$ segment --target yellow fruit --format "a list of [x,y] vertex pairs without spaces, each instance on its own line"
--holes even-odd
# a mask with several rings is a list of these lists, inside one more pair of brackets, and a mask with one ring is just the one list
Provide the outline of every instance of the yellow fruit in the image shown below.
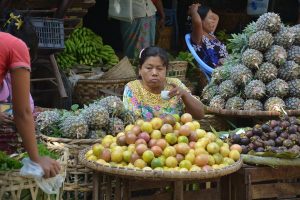
[[207,150],[210,154],[214,154],[219,152],[220,148],[218,144],[214,142],[212,142],[208,144],[206,148]]
[[153,130],[152,124],[149,122],[144,122],[141,127],[141,130],[147,132],[147,133],[151,133]]
[[189,160],[191,163],[194,163],[195,158],[195,154],[191,153],[189,153],[185,155],[185,160]]
[[167,147],[163,150],[163,154],[166,158],[172,156],[176,156],[176,150],[173,146],[169,146]]
[[103,147],[107,148],[111,146],[110,145],[113,143],[113,139],[109,137],[104,137],[102,140],[101,145],[102,143]]
[[140,159],[138,159],[134,162],[134,166],[140,169],[142,169],[147,166],[147,164],[144,160]]
[[122,151],[114,150],[116,151],[112,151],[111,156],[111,161],[113,162],[120,163],[123,159],[123,152]]
[[183,160],[179,163],[179,167],[182,168],[186,168],[188,170],[191,168],[192,164],[189,160]]
[[221,155],[224,157],[228,157],[230,152],[229,148],[225,146],[221,146],[220,151]]
[[235,163],[236,162],[232,159],[227,157],[225,157],[223,163],[228,163],[226,164],[231,165]]
[[144,122],[144,120],[143,119],[140,119],[136,120],[135,124],[139,126],[141,126]]
[[231,150],[229,154],[229,158],[234,159],[232,160],[236,161],[240,159],[240,152],[239,151],[234,149],[235,150]]
[[191,131],[195,131],[196,129],[196,128],[193,122],[188,122],[183,125],[185,125],[189,126]]
[[205,137],[209,138],[211,142],[217,141],[216,140],[217,138],[215,134],[211,132],[208,132]]
[[146,150],[143,154],[142,156],[143,160],[147,163],[150,163],[154,157],[154,153],[150,150]]
[[179,144],[180,143],[188,143],[189,141],[188,137],[184,136],[179,136],[177,140]]
[[208,161],[208,165],[212,166],[213,165],[215,164],[215,161],[213,156],[211,155],[209,155]]
[[166,141],[171,145],[175,144],[177,142],[177,138],[175,134],[173,133],[167,133],[165,137]]
[[238,144],[232,144],[234,145],[230,146],[230,150],[237,150],[240,154],[242,151],[242,147]]
[[93,150],[92,149],[90,150],[85,154],[85,158],[89,157],[89,156],[93,155]]
[[91,155],[87,157],[87,160],[92,161],[96,161],[98,159],[95,155]]
[[207,134],[205,130],[201,129],[196,129],[196,132],[199,139],[202,138]]
[[182,123],[184,124],[188,122],[192,122],[193,120],[192,115],[188,113],[183,113],[185,114],[181,115],[181,119],[180,117]]
[[172,156],[168,157],[165,161],[165,165],[170,168],[173,168],[177,166],[178,164],[178,162],[176,158]]
[[176,122],[179,122],[180,120],[180,116],[177,114],[176,114],[171,115],[175,118]]
[[223,156],[219,153],[215,153],[214,155],[213,153],[213,157],[214,159],[216,164],[219,164],[223,162]]
[[160,130],[153,130],[150,137],[153,139],[161,139],[162,135]]
[[202,147],[195,149],[195,154],[196,156],[202,154],[210,154]]
[[153,158],[151,162],[151,168],[155,169],[155,168],[159,167],[163,167],[164,165],[164,164],[161,159],[157,158]]
[[155,130],[159,130],[163,124],[163,120],[157,117],[154,117],[150,122],[152,126],[153,129]]
[[192,168],[191,166],[190,171],[200,171],[201,169],[202,168],[196,165],[192,165]]
[[125,132],[131,131],[134,126],[133,124],[130,124],[125,127]]
[[194,121],[191,122],[194,124],[195,129],[200,129],[200,127],[201,127],[199,122],[194,120]]
[[132,152],[132,151],[127,150],[122,153],[123,159],[125,162],[129,163],[131,158]]
[[96,159],[96,162],[102,165],[106,164],[107,162],[106,161],[102,159],[98,159],[97,161]]
[[217,138],[215,142],[221,147],[221,145],[222,147],[224,142],[221,140],[223,139]]

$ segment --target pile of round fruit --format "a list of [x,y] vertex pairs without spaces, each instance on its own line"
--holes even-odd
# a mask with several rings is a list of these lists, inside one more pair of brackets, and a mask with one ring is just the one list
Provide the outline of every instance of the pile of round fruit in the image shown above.
[[237,144],[230,146],[219,138],[213,133],[200,129],[200,123],[192,118],[190,114],[186,113],[181,116],[177,115],[167,115],[162,118],[154,118],[150,121],[137,120],[134,124],[126,125],[124,132],[118,133],[116,137],[107,134],[102,140],[101,144],[94,144],[91,149],[85,154],[85,158],[90,161],[94,161],[102,165],[115,166],[119,166],[147,170],[170,170],[191,171],[219,169],[233,164],[240,159],[240,155],[242,148]]
[[259,124],[255,125],[252,129],[248,130],[243,133],[239,134],[231,134],[229,138],[230,142],[236,144],[240,144],[242,148],[242,153],[246,154],[250,151],[261,152],[269,152],[277,154],[286,153],[288,152],[296,155],[300,155],[300,120],[293,116],[286,116],[278,120],[271,120],[263,124]]

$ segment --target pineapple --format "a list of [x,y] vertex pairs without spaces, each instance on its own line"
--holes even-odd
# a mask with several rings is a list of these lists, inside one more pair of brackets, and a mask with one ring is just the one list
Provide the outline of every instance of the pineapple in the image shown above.
[[106,134],[106,132],[104,130],[100,129],[98,130],[90,130],[87,135],[86,138],[89,139],[96,139],[103,138]]
[[291,47],[294,42],[295,38],[295,34],[294,29],[288,27],[284,27],[284,25],[282,25],[280,30],[274,37],[274,43],[277,45],[281,46],[285,48],[287,48]]
[[224,109],[225,105],[225,99],[220,96],[221,95],[217,95],[213,97],[209,104],[210,107],[220,109]]
[[239,64],[231,68],[231,73],[230,78],[233,82],[235,84],[238,86],[243,86],[250,82],[252,80],[253,76],[252,71],[245,66],[241,64]]
[[285,107],[286,107],[284,102],[281,98],[277,97],[271,97],[265,101],[264,105],[264,109],[267,111],[281,111],[281,107],[283,109],[285,109]]
[[60,119],[60,113],[56,110],[47,110],[49,111],[40,112],[36,118],[35,122],[37,126],[38,130],[45,134],[49,135],[53,133],[52,127],[57,125],[59,123]]
[[236,85],[232,82],[234,81],[228,80],[224,81],[219,85],[219,93],[222,98],[227,99],[236,95],[238,91],[237,92],[237,88]]
[[253,80],[248,84],[246,85],[245,90],[246,97],[250,99],[254,99],[259,100],[263,98],[266,94],[266,87],[264,83],[262,81],[258,80]]
[[268,49],[273,43],[273,39],[274,41],[272,34],[266,31],[259,31],[250,36],[249,41],[249,46],[251,49],[255,49],[259,51],[264,51]]
[[264,56],[266,60],[267,61],[274,64],[275,65],[283,65],[287,58],[287,54],[286,50],[282,47],[277,45],[272,45],[266,52]]
[[288,82],[289,90],[289,95],[292,97],[296,97],[300,98],[300,79],[294,79],[296,80],[292,80]]
[[300,77],[300,65],[293,61],[287,61],[283,66],[278,69],[278,78],[280,78],[287,81],[292,80],[293,80]]
[[296,63],[300,65],[300,46],[296,46],[294,45],[290,47],[287,52],[287,58],[288,60],[292,60],[296,62]]
[[267,93],[268,96],[271,97],[281,97],[281,98],[286,96],[287,95],[289,91],[289,87],[288,83],[281,79],[275,79],[266,85]]
[[86,137],[88,133],[88,125],[86,121],[81,115],[77,116],[73,116],[71,115],[63,120],[60,124],[61,129],[62,133],[62,137],[69,138],[77,139],[81,139],[86,138]]
[[285,99],[286,108],[289,110],[300,110],[300,98],[292,97],[288,97],[290,98]]
[[229,98],[226,103],[225,106],[226,109],[231,110],[243,110],[244,106],[244,100],[242,98],[235,96],[230,98]]
[[108,134],[116,136],[115,135],[118,133],[124,131],[124,125],[123,121],[119,118],[115,117],[111,118],[110,117],[107,129]]
[[261,52],[254,49],[247,49],[247,50],[243,52],[242,57],[242,63],[247,67],[250,69],[258,69],[260,64],[262,63],[263,59],[263,54]]
[[208,104],[214,96],[218,94],[218,86],[214,84],[209,84],[205,86],[202,92],[201,99],[202,102],[206,104]]
[[281,26],[281,21],[280,16],[272,12],[269,12],[262,15],[257,19],[256,24],[256,30],[262,30],[267,31],[271,33],[275,33],[279,31]]
[[218,84],[225,80],[229,79],[230,75],[230,70],[228,68],[221,66],[222,67],[218,67],[214,69],[211,76],[212,82]]
[[121,111],[122,113],[124,109],[125,109],[122,101],[119,97],[115,96],[108,96],[94,103],[101,105],[99,106],[103,106],[108,111],[111,116],[116,116],[120,115]]
[[277,77],[278,71],[277,67],[271,63],[266,62],[264,63],[263,63],[257,71],[255,75],[255,77],[264,82],[265,83],[267,83],[273,80]]
[[137,119],[136,115],[131,111],[127,110],[125,110],[119,115],[121,116],[117,116],[121,118],[125,126],[130,124],[134,124]]
[[298,24],[296,25],[291,28],[293,31],[295,35],[294,38],[295,36],[294,45],[300,45],[300,24]]
[[263,105],[259,100],[253,99],[249,99],[245,101],[244,106],[244,110],[257,111],[262,111],[263,109]]
[[87,107],[82,110],[81,114],[87,122],[90,128],[95,130],[100,129],[104,127],[108,124],[109,116],[109,114],[107,110],[99,104],[95,103],[96,104],[91,104]]

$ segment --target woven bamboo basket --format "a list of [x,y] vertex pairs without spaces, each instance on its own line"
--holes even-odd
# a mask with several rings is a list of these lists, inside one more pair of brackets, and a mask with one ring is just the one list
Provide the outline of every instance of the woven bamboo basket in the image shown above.
[[167,74],[168,77],[172,77],[180,79],[182,81],[186,80],[185,79],[186,74],[188,65],[188,62],[186,61],[170,61],[169,64],[169,66]]
[[116,79],[100,80],[80,79],[75,86],[74,95],[76,101],[81,104],[86,104],[91,102],[94,100],[105,97],[106,96],[112,95],[117,96],[122,96],[124,88],[124,87],[128,82],[136,79],[136,77],[131,77],[133,78]]
[[[239,110],[233,110],[219,109],[206,106],[205,108],[207,113],[224,116],[238,117],[251,118],[255,117],[258,118],[269,118],[278,117],[282,115],[282,113],[281,112],[273,111],[257,111]],[[286,114],[292,116],[300,116],[300,110],[285,110]]]
[[93,174],[91,169],[87,168],[83,165],[78,162],[78,155],[79,151],[83,149],[91,146],[96,143],[100,143],[102,139],[77,139],[59,138],[51,137],[41,134],[40,135],[40,140],[48,146],[55,148],[62,148],[60,147],[68,148],[70,153],[67,166],[67,172],[65,181],[64,186],[64,199],[68,200],[70,199],[75,200],[82,199],[86,200],[90,199],[91,194],[93,190],[92,185],[93,180],[92,177]]
[[227,122],[225,118],[220,116],[208,114],[206,114],[203,119],[199,120],[200,126],[201,124],[201,129],[204,129],[206,131],[212,131],[211,128],[211,127],[215,129],[216,131],[220,131],[229,130],[231,128],[229,123]]
[[[13,170],[9,171],[0,171],[0,199],[18,200],[21,199],[21,194],[27,190],[29,195],[30,195],[30,199],[35,200],[48,200],[52,199],[61,200],[62,198],[62,189],[63,191],[62,187],[60,191],[57,195],[49,195],[42,193],[41,195],[41,190],[39,190],[39,188],[34,179],[20,176],[20,170]],[[68,149],[64,148],[49,148],[49,150],[59,152],[61,156],[58,160],[60,162],[61,166],[61,170],[60,174],[64,177],[66,177],[66,171],[67,161],[69,154],[69,153]]]
[[218,178],[232,173],[240,169],[242,165],[242,161],[241,159],[233,164],[224,168],[206,171],[189,171],[185,172],[181,171],[167,171],[151,170],[147,170],[128,168],[116,166],[109,166],[103,165],[93,161],[86,160],[85,156],[86,152],[92,148],[85,148],[87,149],[81,150],[78,157],[80,162],[87,167],[97,171],[109,174],[116,175],[123,177],[131,177],[137,179],[161,180],[168,180],[172,181],[179,180],[183,181],[184,180],[207,179]]

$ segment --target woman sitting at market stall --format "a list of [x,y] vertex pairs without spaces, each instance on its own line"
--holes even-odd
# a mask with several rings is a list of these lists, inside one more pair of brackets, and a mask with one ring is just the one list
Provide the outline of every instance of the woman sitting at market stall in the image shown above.
[[214,34],[219,20],[219,16],[210,9],[209,7],[203,6],[200,4],[193,4],[189,7],[188,14],[191,18],[192,24],[191,43],[199,57],[208,65],[213,68],[217,67],[223,64],[224,60],[228,54],[225,45],[218,40]]
[[[194,97],[191,94],[187,87],[177,78],[167,78],[166,76],[169,63],[166,51],[158,47],[148,47],[140,52],[139,61],[139,79],[130,82],[125,86],[123,98],[124,105],[126,109],[133,111],[136,116],[148,120],[154,117],[159,117],[165,114],[178,114],[180,115],[186,112],[190,113],[196,119],[201,119],[204,115],[204,108],[202,103]],[[167,95],[163,94],[167,92]]]
[[23,146],[28,153],[31,160],[41,166],[44,172],[44,178],[52,177],[58,174],[60,170],[60,166],[58,162],[48,157],[40,156],[38,152],[35,129],[30,102],[30,62],[29,47],[32,54],[35,52],[37,45],[37,38],[32,38],[33,32],[29,32],[30,28],[26,22],[18,15],[11,14],[4,27],[5,31],[10,33],[0,32],[0,85],[3,87],[5,77],[9,72],[11,76],[11,81],[12,91],[11,95],[13,112],[13,120],[22,139]]

